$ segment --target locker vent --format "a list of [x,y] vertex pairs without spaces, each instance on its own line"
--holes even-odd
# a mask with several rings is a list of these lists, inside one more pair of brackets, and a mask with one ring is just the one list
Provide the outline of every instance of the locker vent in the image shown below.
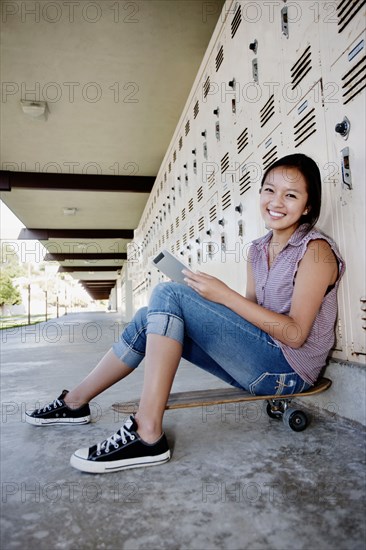
[[197,202],[200,202],[203,198],[203,188],[202,186],[198,189],[197,194]]
[[179,217],[180,216],[176,217],[176,225],[175,223],[177,229],[179,226],[180,221]]
[[231,204],[231,193],[229,189],[222,197],[222,210],[226,210]]
[[198,231],[202,231],[204,228],[204,218],[203,216],[199,218],[198,223]]
[[172,244],[171,247],[171,252],[173,255],[175,251],[174,248],[174,244]]
[[250,181],[250,171],[243,173],[239,181],[239,191],[240,195],[242,195],[251,188]]
[[203,83],[204,98],[206,98],[210,89],[210,77],[208,76],[204,84]]
[[193,198],[191,198],[188,203],[188,211],[191,212],[193,211],[194,205]]
[[164,176],[164,182],[168,181],[167,180],[167,175],[165,171]]
[[183,139],[184,138],[180,137],[179,142],[179,150],[181,150],[183,145]]
[[171,162],[169,162],[168,168],[168,172],[171,173]]
[[222,159],[221,160],[221,172],[222,174],[228,169],[229,165],[229,153],[226,153]]
[[187,242],[187,234],[184,234],[183,237],[182,242],[183,240],[183,246],[186,246]]
[[349,102],[363,90],[366,86],[366,63],[365,65],[366,56],[364,56],[357,64],[342,77],[342,86],[343,94],[342,92],[343,104],[345,105]]
[[317,131],[316,124],[316,119],[315,108],[312,108],[307,114],[294,125],[294,131],[295,147],[297,147],[309,138],[313,134]]
[[171,224],[170,230],[171,236],[174,232],[174,224]]
[[208,177],[207,179],[208,183],[208,188],[210,189],[215,185],[216,181],[215,176],[215,172],[213,171]]
[[181,217],[182,221],[184,221],[186,217],[186,210],[184,207],[182,210]]
[[195,120],[199,112],[199,101],[197,100],[196,104],[194,106],[194,118]]
[[178,252],[180,248],[180,242],[178,239],[176,242],[176,251]]
[[218,206],[214,205],[209,209],[209,218],[210,222],[212,222],[216,219],[217,213],[217,207]]
[[309,45],[304,52],[296,62],[291,69],[291,78],[292,90],[296,88],[309,72],[312,68],[311,59],[311,46]]
[[242,19],[241,16],[241,6],[239,5],[237,10],[232,21],[231,26],[231,37],[232,39],[235,35],[240,25]]
[[224,58],[223,47],[224,46],[221,46],[218,53],[216,57],[216,72],[218,71],[222,63]]
[[167,229],[166,232],[166,240],[170,239],[169,238],[169,229]]
[[274,162],[278,159],[277,152],[277,146],[273,146],[262,158],[263,164],[264,171],[265,170]]
[[176,161],[177,156],[176,149],[173,154],[173,163],[177,162]]
[[272,95],[262,109],[261,108],[260,115],[260,123],[261,127],[264,127],[266,123],[270,120],[275,113],[274,94],[272,94]]
[[163,182],[161,179],[160,186],[160,190],[164,189],[163,188]]
[[338,4],[337,8],[338,24],[338,33],[342,32],[348,24],[355,16],[365,3],[365,0],[341,0]]
[[194,235],[194,226],[191,226],[189,230],[189,238],[192,239],[193,239]]
[[165,240],[165,236],[163,233],[162,238],[162,244],[164,244]]
[[190,130],[190,121],[188,120],[185,126],[185,135],[187,136]]
[[240,135],[237,139],[237,149],[238,153],[241,153],[245,148],[248,144],[248,128],[246,128]]

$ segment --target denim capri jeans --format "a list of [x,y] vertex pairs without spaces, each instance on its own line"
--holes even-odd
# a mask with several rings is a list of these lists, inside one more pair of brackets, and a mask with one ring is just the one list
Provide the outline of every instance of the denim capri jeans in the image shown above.
[[186,285],[173,282],[159,283],[153,290],[148,306],[139,309],[132,320],[123,331],[119,341],[113,345],[114,354],[130,368],[136,368],[144,358],[147,334],[156,334],[166,336],[178,341],[183,345],[183,358],[233,386],[244,389],[255,395],[281,395],[301,392],[311,387],[292,368],[285,358],[281,349],[270,336],[225,306],[208,300]]

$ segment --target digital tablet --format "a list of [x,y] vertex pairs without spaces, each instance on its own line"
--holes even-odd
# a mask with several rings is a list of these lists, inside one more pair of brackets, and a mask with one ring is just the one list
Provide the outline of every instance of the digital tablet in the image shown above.
[[162,250],[152,261],[153,265],[173,281],[176,282],[186,284],[184,280],[185,275],[181,272],[184,269],[191,271],[187,266],[167,250]]

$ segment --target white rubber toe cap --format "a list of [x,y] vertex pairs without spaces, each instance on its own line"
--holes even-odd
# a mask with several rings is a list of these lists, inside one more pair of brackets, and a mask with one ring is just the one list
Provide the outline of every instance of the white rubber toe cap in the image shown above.
[[89,448],[81,448],[74,452],[74,456],[81,459],[87,460],[88,458],[89,452]]

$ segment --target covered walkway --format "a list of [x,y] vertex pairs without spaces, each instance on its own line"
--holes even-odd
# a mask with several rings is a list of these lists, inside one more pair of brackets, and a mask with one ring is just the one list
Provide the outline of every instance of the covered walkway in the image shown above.
[[[96,399],[92,405],[93,423],[85,426],[34,427],[25,423],[24,409],[47,403],[85,376],[117,337],[121,327],[120,316],[113,313],[85,313],[70,315],[31,327],[1,331],[1,393],[2,399],[1,454],[2,509],[1,518],[1,549],[8,550],[24,548],[28,550],[141,549],[196,550],[207,549],[254,550],[316,549],[365,550],[365,521],[364,434],[360,429],[321,411],[316,412],[308,429],[301,433],[289,432],[283,424],[268,418],[260,402],[201,409],[167,411],[165,418],[165,428],[173,453],[172,460],[165,465],[103,475],[83,474],[69,467],[69,457],[75,449],[102,440],[118,429],[124,420],[111,410],[112,402],[132,399],[139,395],[142,386],[143,368]],[[221,382],[183,361],[173,387],[175,391],[220,387]]]

